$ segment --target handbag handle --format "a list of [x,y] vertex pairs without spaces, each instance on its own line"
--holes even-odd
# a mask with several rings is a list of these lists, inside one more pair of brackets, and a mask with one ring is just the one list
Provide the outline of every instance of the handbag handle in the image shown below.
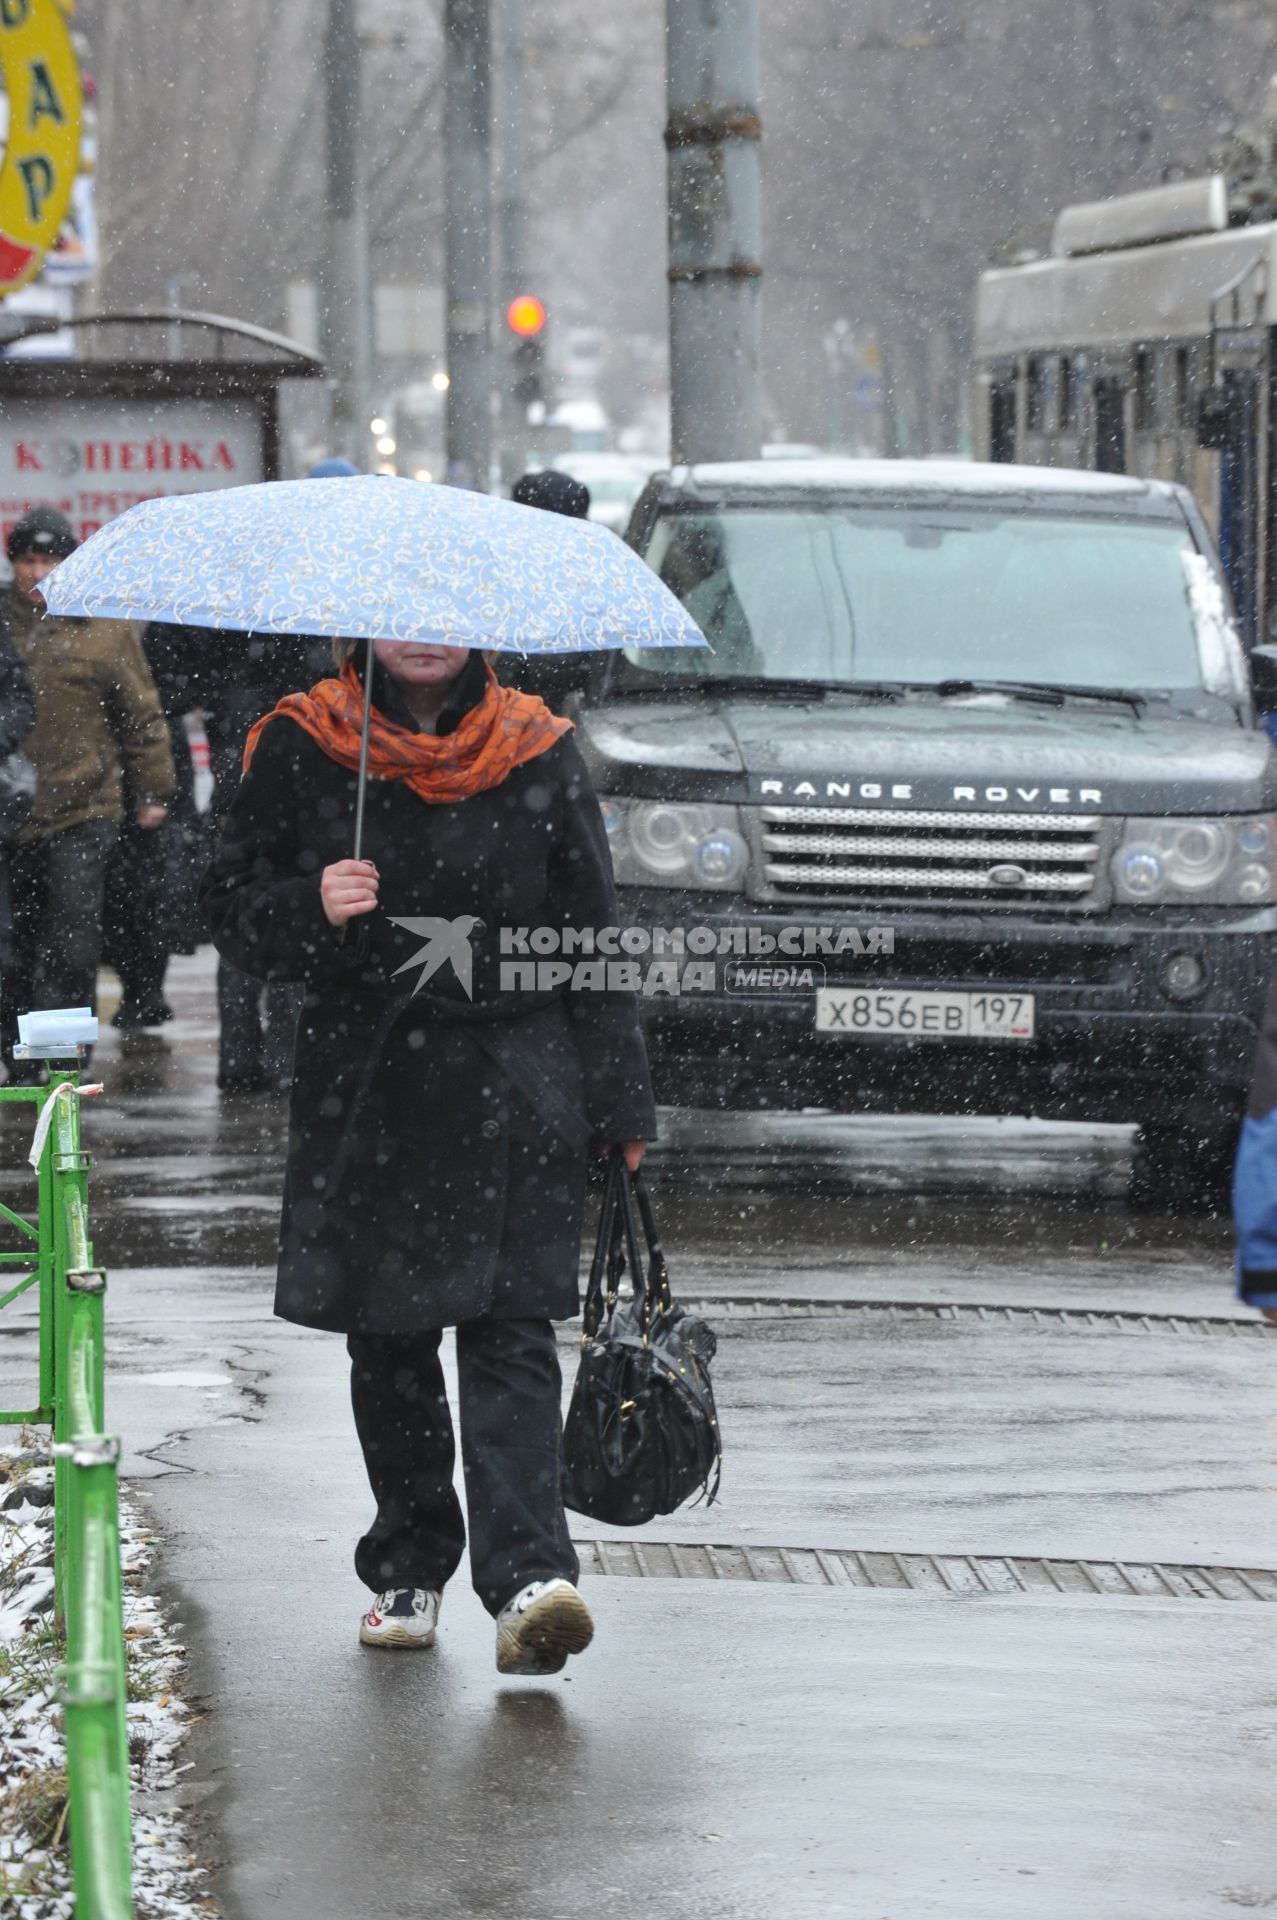
[[583,1334],[586,1339],[595,1338],[605,1318],[610,1318],[617,1304],[620,1282],[628,1267],[631,1276],[635,1312],[643,1338],[648,1338],[655,1314],[655,1298],[639,1252],[630,1172],[619,1151],[609,1155],[597,1235],[589,1276],[583,1312]]
[[615,1310],[619,1299],[620,1287],[628,1266],[626,1247],[627,1241],[623,1211],[620,1171],[619,1167],[614,1171],[606,1268],[605,1314],[609,1319]]
[[603,1276],[610,1262],[614,1233],[615,1166],[610,1156],[606,1166],[598,1224],[583,1308],[583,1338],[590,1339],[596,1335],[604,1315]]
[[672,1312],[674,1304],[666,1260],[656,1227],[650,1199],[641,1170],[635,1170],[630,1177],[630,1182],[638,1207],[649,1255],[646,1295],[649,1312],[649,1325],[658,1315]]

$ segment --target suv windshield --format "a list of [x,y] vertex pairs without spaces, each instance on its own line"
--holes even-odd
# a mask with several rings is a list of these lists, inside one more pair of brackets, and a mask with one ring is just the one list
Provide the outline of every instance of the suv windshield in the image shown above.
[[853,685],[864,682],[936,684],[959,679],[1072,684],[1100,689],[1200,689],[1218,678],[1204,666],[1194,603],[1214,591],[1214,578],[1186,528],[1167,523],[990,510],[866,509],[828,505],[667,512],[654,522],[644,556],[696,620],[713,650],[677,649],[626,653],[622,684],[652,686],[666,679],[782,679]]

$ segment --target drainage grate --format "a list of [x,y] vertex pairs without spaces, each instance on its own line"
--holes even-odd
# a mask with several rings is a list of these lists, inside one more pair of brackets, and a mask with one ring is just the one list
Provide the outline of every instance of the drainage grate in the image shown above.
[[795,1585],[857,1587],[960,1594],[1079,1594],[1092,1596],[1277,1602],[1277,1572],[1269,1570],[1143,1563],[764,1547],[597,1540],[577,1543],[583,1573],[628,1578],[724,1579]]
[[984,1324],[1055,1330],[1109,1330],[1233,1337],[1272,1336],[1277,1328],[1265,1320],[1124,1311],[965,1303],[932,1303],[717,1295],[700,1300],[686,1299],[680,1303],[712,1319],[716,1317],[848,1319],[886,1318],[897,1321],[933,1320],[968,1325]]

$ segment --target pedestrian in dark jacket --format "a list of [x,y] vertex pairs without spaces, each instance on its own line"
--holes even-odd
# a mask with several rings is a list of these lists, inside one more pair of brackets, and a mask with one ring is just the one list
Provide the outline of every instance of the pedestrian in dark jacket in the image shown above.
[[[215,833],[233,802],[240,781],[245,743],[251,728],[287,694],[308,688],[327,673],[332,655],[326,643],[306,643],[293,639],[210,630],[191,630],[203,647],[202,704],[214,783],[210,812]],[[251,1095],[288,1086],[301,993],[293,983],[253,979],[222,956],[218,969],[219,1050],[217,1083],[222,1093]]]
[[615,898],[602,817],[569,726],[532,697],[500,687],[481,654],[445,647],[377,642],[364,860],[349,859],[364,688],[352,661],[306,696],[289,698],[250,735],[246,768],[204,888],[205,904],[218,951],[246,973],[305,984],[293,1080],[276,1306],[281,1318],[347,1334],[356,1424],[378,1507],[356,1552],[357,1574],[378,1596],[360,1626],[367,1645],[431,1645],[441,1592],[462,1556],[465,1525],[452,1487],[454,1446],[438,1353],[441,1329],[455,1324],[473,1585],[498,1623],[498,1665],[503,1672],[556,1672],[592,1635],[560,1494],[560,1380],[552,1321],[576,1312],[583,1187],[590,1152],[618,1147],[635,1166],[656,1121],[634,997],[502,976],[501,928],[595,929],[616,924]]
[[1242,1127],[1234,1170],[1233,1209],[1237,1240],[1237,1280],[1239,1297],[1277,1323],[1277,978],[1275,974],[1265,1008],[1247,1112]]
[[29,761],[20,762],[20,775],[11,765],[35,719],[35,704],[29,676],[9,633],[7,623],[0,616],[0,969],[11,970],[13,963],[13,928],[9,853],[13,839],[30,811],[29,777],[32,772]]
[[36,1069],[12,1062],[17,1014],[35,1007],[92,1005],[101,950],[106,868],[124,815],[126,790],[133,818],[147,832],[162,823],[176,782],[167,731],[137,634],[127,621],[55,619],[44,615],[39,581],[78,545],[67,519],[52,508],[36,508],[14,524],[6,545],[15,576],[3,602],[4,618],[34,687],[37,718],[24,746],[35,766],[37,783],[32,809],[12,852],[15,961],[6,978],[4,1042],[12,1079],[31,1079]]
[[[562,713],[582,686],[582,659],[564,656],[505,654],[501,662],[501,678],[506,684],[541,697],[555,714]],[[511,498],[514,503],[573,519],[586,519],[589,514],[591,496],[587,486],[559,469],[540,469],[527,472],[512,487]],[[590,663],[596,670],[601,662]]]
[[119,835],[107,872],[103,958],[119,975],[123,994],[111,1024],[122,1030],[160,1026],[174,1017],[162,990],[169,957],[174,952],[195,952],[192,936],[196,888],[208,855],[195,796],[195,773],[184,717],[201,705],[202,649],[198,629],[153,622],[142,635],[143,651],[164,715],[175,772],[175,788],[164,823],[150,831],[139,824],[128,793]]
[[588,518],[591,501],[590,491],[584,484],[565,472],[555,469],[543,469],[525,473],[514,485],[510,496],[515,503],[574,518]]
[[[232,802],[240,780],[245,742],[252,726],[288,693],[309,688],[330,671],[331,651],[326,643],[209,629],[191,631],[202,644],[202,705],[214,784],[210,815],[215,833]],[[301,992],[294,983],[255,980],[222,958],[219,962],[217,984],[219,1024],[218,1089],[228,1095],[250,1095],[285,1090],[289,1083]],[[350,460],[332,455],[313,464],[306,477],[317,480],[356,477],[360,471]]]

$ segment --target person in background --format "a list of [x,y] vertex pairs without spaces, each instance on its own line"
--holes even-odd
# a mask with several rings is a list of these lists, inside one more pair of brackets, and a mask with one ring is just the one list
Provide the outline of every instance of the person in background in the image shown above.
[[567,473],[554,468],[526,473],[515,483],[511,497],[515,503],[575,518],[587,519],[592,498],[587,487]]
[[361,471],[352,461],[340,456],[328,456],[316,462],[309,470],[306,477],[312,479],[321,479],[358,477]]
[[1238,1298],[1270,1321],[1277,1322],[1277,976],[1275,972],[1262,1019],[1248,1106],[1241,1128],[1235,1164],[1232,1199],[1236,1246],[1236,1278]]
[[203,936],[194,899],[206,856],[201,817],[196,806],[194,767],[183,717],[203,704],[201,681],[205,652],[189,628],[155,622],[145,629],[142,645],[166,721],[176,777],[175,793],[166,820],[157,830],[139,827],[127,793],[124,818],[107,874],[103,958],[119,975],[123,996],[111,1023],[120,1030],[134,1030],[159,1026],[174,1017],[162,989],[171,953],[193,953]]
[[[246,740],[251,728],[285,696],[308,688],[329,671],[330,643],[209,630],[199,635],[203,651],[203,709],[214,785],[208,824],[214,844],[239,789]],[[286,1090],[290,1079],[292,1050],[302,993],[293,983],[256,979],[219,956],[217,982],[219,1018],[218,1089],[225,1094],[244,1095]]]
[[6,624],[0,618],[0,974],[13,966],[13,935],[9,849],[18,830],[30,813],[32,764],[19,751],[35,719],[35,703],[28,673],[14,646]]
[[[216,631],[196,631],[201,662],[200,684],[214,785],[209,825],[214,844],[239,788],[246,739],[252,726],[289,693],[304,691],[331,671],[330,642]],[[292,983],[257,979],[218,957],[219,1046],[218,1089],[226,1094],[245,1095],[286,1090],[290,1082],[292,1053],[302,991]],[[313,464],[306,477],[320,481],[358,476],[359,470],[351,461],[332,455]]]
[[[579,683],[581,663],[538,656],[522,657],[508,653],[500,658],[500,676],[502,683],[539,696],[554,713],[562,714],[566,702]],[[588,487],[557,468],[526,472],[515,484],[510,495],[513,503],[578,519],[588,519],[591,499]]]
[[161,825],[175,787],[173,760],[159,700],[134,627],[123,621],[57,619],[44,616],[40,581],[79,544],[67,519],[53,508],[40,507],[26,514],[11,528],[6,545],[14,576],[0,609],[33,688],[37,717],[23,748],[36,767],[36,797],[11,854],[15,952],[4,983],[3,1048],[11,1079],[32,1079],[37,1070],[13,1061],[17,1014],[35,1007],[93,1005],[101,946],[107,863],[119,833],[127,784],[135,823],[147,832]]

